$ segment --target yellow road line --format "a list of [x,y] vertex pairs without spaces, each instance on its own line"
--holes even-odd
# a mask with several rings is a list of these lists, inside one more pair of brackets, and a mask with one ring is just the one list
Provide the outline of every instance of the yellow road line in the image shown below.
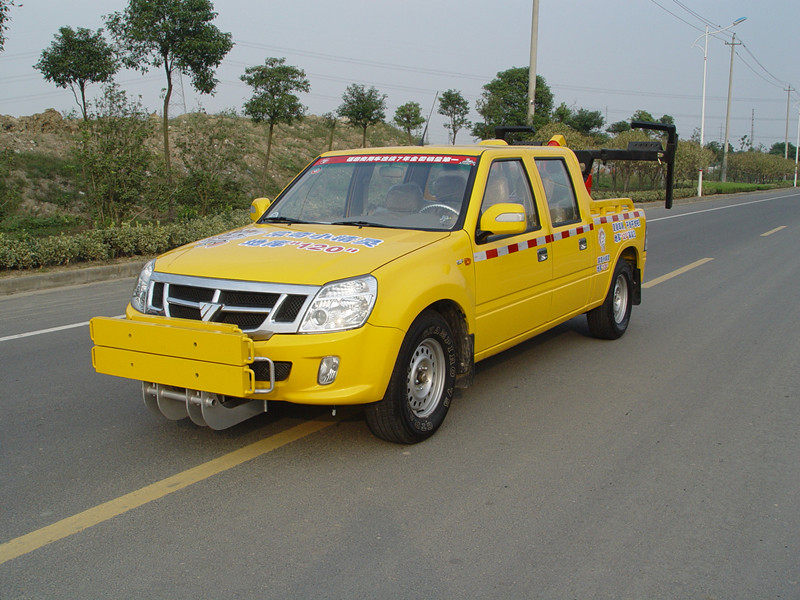
[[0,545],[0,565],[11,560],[86,529],[220,473],[333,425],[335,420],[306,422],[202,464],[57,522],[51,525],[11,540]]
[[691,270],[713,260],[713,258],[704,258],[652,280],[647,282],[642,285],[643,288],[650,288]]
[[786,228],[786,226],[780,226],[776,228],[761,234],[761,237],[766,237]]

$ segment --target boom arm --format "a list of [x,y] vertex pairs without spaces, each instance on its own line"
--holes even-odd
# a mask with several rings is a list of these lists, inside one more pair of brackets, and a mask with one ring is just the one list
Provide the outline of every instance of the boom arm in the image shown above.
[[608,161],[655,161],[667,164],[665,208],[672,208],[673,196],[675,156],[677,145],[677,134],[675,125],[640,121],[632,121],[630,126],[634,129],[646,129],[666,132],[668,137],[666,149],[662,147],[661,143],[656,141],[629,142],[627,149],[576,150],[574,152],[582,166],[582,173],[585,181],[591,174],[593,166],[595,160],[601,160],[604,164]]

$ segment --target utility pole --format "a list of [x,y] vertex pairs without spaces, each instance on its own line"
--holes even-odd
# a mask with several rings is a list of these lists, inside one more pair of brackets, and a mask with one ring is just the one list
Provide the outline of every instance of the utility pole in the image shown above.
[[538,39],[538,24],[539,0],[533,0],[532,5],[532,21],[531,32],[530,55],[529,80],[528,96],[529,100],[528,113],[528,121],[532,122],[535,111],[536,72],[537,51]]
[[800,162],[800,104],[798,104],[798,125],[796,146],[795,159],[794,185],[793,187],[797,188],[798,174],[798,165]]
[[730,114],[732,91],[732,81],[735,52],[735,46],[741,45],[741,42],[737,43],[735,40],[735,33],[733,33],[731,43],[725,42],[726,44],[731,46],[731,54],[727,103],[727,107],[725,127],[722,168],[721,175],[721,182],[727,182],[727,165],[729,137]]
[[800,105],[798,105],[798,126],[796,146],[795,161],[794,183],[794,187],[797,188],[798,174],[798,164],[800,161]]
[[[704,37],[704,50],[703,77],[702,100],[700,138],[700,146],[704,149],[705,113],[706,99],[707,77],[708,47],[708,39],[709,35],[715,35],[725,31],[745,21],[747,17],[741,17],[726,27],[709,33],[709,27],[706,25],[704,34],[698,37],[692,45],[692,48],[699,41],[700,37]],[[698,196],[702,196],[703,180],[703,169],[701,168],[698,173]]]
[[793,89],[791,85],[789,85],[787,90],[783,90],[787,92],[787,112],[786,121],[785,144],[785,153],[784,158],[788,159],[789,128],[790,109],[791,97],[791,91],[797,91]]

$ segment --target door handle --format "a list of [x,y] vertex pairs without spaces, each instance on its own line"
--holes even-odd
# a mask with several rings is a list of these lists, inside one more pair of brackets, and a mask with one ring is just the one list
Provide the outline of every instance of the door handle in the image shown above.
[[547,248],[542,248],[538,250],[538,261],[541,262],[546,261],[548,258],[548,253]]
[[585,237],[579,239],[579,250],[582,251],[586,250],[588,247],[587,239]]

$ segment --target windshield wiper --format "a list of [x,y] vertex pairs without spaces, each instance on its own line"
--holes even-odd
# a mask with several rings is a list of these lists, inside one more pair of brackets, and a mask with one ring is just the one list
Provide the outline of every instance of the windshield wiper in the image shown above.
[[392,226],[384,224],[366,221],[360,220],[355,220],[351,221],[347,220],[340,221],[336,221],[329,223],[332,225],[348,225],[360,227],[371,227],[388,228],[392,228]]
[[307,224],[308,222],[303,220],[290,217],[282,216],[272,216],[270,217],[263,217],[259,219],[258,223],[272,223],[295,224]]

